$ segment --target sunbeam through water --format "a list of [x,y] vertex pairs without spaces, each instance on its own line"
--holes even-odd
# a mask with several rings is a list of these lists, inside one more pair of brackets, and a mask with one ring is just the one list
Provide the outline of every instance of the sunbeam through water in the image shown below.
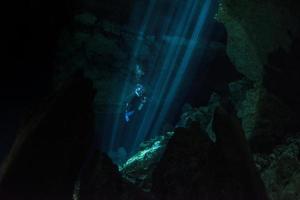
[[[140,143],[159,134],[162,126],[163,126],[168,115],[174,115],[173,105],[182,101],[185,95],[185,90],[184,86],[192,79],[188,77],[191,76],[196,65],[191,64],[191,60],[196,58],[200,60],[203,49],[199,51],[198,45],[203,42],[201,38],[203,34],[208,32],[210,19],[213,17],[217,2],[212,0],[190,0],[184,1],[178,0],[170,2],[166,0],[162,1],[150,0],[146,9],[142,10],[138,7],[138,12],[143,13],[143,19],[140,23],[139,37],[133,49],[132,56],[129,63],[129,68],[135,68],[135,75],[130,74],[124,82],[122,92],[120,92],[120,101],[124,106],[120,106],[118,113],[115,117],[111,126],[111,132],[107,152],[114,152],[121,147],[126,151],[128,156],[136,152]],[[139,55],[143,53],[143,47],[147,41],[148,37],[155,44],[155,51],[151,52],[151,63],[146,66],[139,62]],[[163,17],[157,13],[162,11],[165,12]],[[165,3],[162,9],[161,2]],[[197,48],[197,56],[194,55]]]

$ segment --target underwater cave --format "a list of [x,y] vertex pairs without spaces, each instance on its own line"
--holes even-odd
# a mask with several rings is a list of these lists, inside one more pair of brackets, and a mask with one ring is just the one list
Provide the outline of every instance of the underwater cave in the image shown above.
[[0,129],[0,200],[11,200],[180,200],[300,200],[300,87],[300,27],[300,4],[295,0],[271,0],[261,1],[239,0],[50,0],[25,0],[18,2],[8,2],[4,7],[9,13],[3,23],[4,40],[2,44],[5,65],[1,68]]

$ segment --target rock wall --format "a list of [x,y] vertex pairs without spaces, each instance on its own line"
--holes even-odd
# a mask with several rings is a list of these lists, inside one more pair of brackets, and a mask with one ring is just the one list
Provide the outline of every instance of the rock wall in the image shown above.
[[228,32],[228,42],[227,51],[229,56],[239,71],[252,81],[262,81],[265,66],[268,62],[269,54],[282,47],[286,52],[290,50],[293,41],[299,30],[299,5],[297,1],[293,0],[284,1],[276,0],[268,0],[264,1],[256,0],[255,1],[249,0],[222,0],[220,3],[219,10],[216,17],[220,22],[224,23]]
[[271,199],[299,199],[298,183],[296,180],[298,176],[298,168],[299,156],[297,139],[299,136],[299,113],[300,115],[299,99],[300,89],[295,86],[300,84],[299,80],[300,74],[299,66],[300,62],[299,57],[299,38],[300,16],[299,12],[300,6],[299,2],[295,0],[282,1],[276,0],[256,1],[246,0],[221,0],[216,18],[225,25],[228,35],[227,53],[237,70],[245,76],[243,80],[229,84],[231,93],[230,97],[236,108],[238,117],[241,119],[244,130],[249,140],[252,151],[255,152],[256,163],[264,181]]
[[242,123],[248,138],[256,138],[252,143],[261,142],[253,149],[257,149],[270,152],[274,146],[280,143],[287,135],[294,134],[299,128],[294,122],[299,119],[299,108],[296,104],[300,102],[298,97],[299,89],[293,86],[299,83],[296,78],[300,76],[300,71],[297,66],[299,65],[298,53],[299,46],[298,42],[300,22],[299,5],[296,0],[280,1],[275,0],[259,1],[252,1],[244,0],[240,1],[230,0],[221,0],[219,6],[219,10],[215,18],[224,24],[228,33],[227,46],[227,54],[238,71],[242,73],[245,77],[242,81],[234,82],[229,85],[232,99]]
[[94,122],[93,101],[95,93],[91,81],[83,77],[82,73],[78,73],[71,79],[61,85],[59,89],[33,112],[27,118],[17,135],[15,142],[6,160],[1,168],[0,181],[0,198],[4,200],[24,200],[71,199],[75,182],[79,174],[81,168],[86,159],[87,153],[92,145],[94,132]]

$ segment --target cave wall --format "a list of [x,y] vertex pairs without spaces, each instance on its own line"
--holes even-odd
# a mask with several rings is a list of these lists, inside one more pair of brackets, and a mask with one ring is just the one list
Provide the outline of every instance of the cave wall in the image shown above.
[[81,72],[62,84],[57,90],[26,117],[23,126],[20,127],[15,142],[0,169],[0,198],[4,200],[16,200],[20,199],[24,200],[61,199],[71,199],[73,194],[74,185],[86,160],[88,154],[93,144],[94,134],[94,123],[93,100],[95,92],[91,81],[83,77]]
[[262,81],[265,71],[264,69],[268,61],[269,54],[280,48],[289,51],[293,41],[297,35],[299,30],[299,6],[297,1],[291,0],[286,1],[272,0],[263,1],[257,0],[253,1],[249,0],[244,0],[240,1],[236,0],[222,0],[219,5],[219,9],[216,18],[225,25],[228,32],[228,41],[227,52],[232,61],[235,65],[237,69],[249,79],[255,81]]
[[[298,84],[296,77],[299,77],[300,73],[297,67],[300,63],[297,55],[300,19],[299,12],[299,4],[295,1],[291,0],[282,2],[277,0],[259,1],[249,1],[221,0],[218,11],[216,15],[216,19],[224,24],[228,33],[227,46],[227,54],[238,71],[245,76],[244,81],[234,82],[229,85],[231,92],[231,96],[246,133],[250,137],[257,137],[254,143],[260,140],[261,144],[256,147],[260,150],[271,150],[275,145],[279,143],[296,129],[298,129],[293,121],[297,121],[299,110],[299,94],[299,90],[293,86]],[[267,149],[261,149],[264,145]]]
[[2,35],[1,40],[1,53],[0,86],[0,147],[1,151],[0,156],[0,163],[9,150],[14,140],[16,131],[20,124],[23,117],[35,104],[40,102],[44,98],[52,91],[52,80],[54,75],[53,60],[56,50],[57,44],[57,40],[64,26],[69,22],[79,5],[79,1],[75,0],[47,0],[43,1],[35,0],[24,0],[20,1],[8,1],[2,3],[3,15],[1,22],[2,26],[1,31]]
[[235,82],[229,84],[231,100],[242,123],[243,128],[249,140],[250,146],[255,158],[256,166],[259,170],[268,192],[270,199],[299,199],[299,181],[296,180],[299,175],[299,128],[300,101],[299,96],[299,89],[296,85],[300,84],[299,79],[300,75],[299,44],[299,26],[300,24],[299,5],[298,1],[291,0],[285,1],[269,0],[263,1],[257,0],[253,1],[249,0],[221,0],[216,18],[224,24],[228,33],[227,46],[227,54],[238,71],[245,76],[242,80]]

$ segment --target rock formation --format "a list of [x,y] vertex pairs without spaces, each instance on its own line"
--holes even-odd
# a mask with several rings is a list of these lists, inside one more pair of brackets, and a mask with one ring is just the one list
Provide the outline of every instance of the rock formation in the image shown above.
[[264,185],[257,171],[248,147],[244,133],[237,119],[231,116],[223,110],[218,108],[215,113],[213,125],[216,135],[216,143],[214,143],[203,133],[198,125],[194,125],[187,129],[181,128],[176,130],[174,136],[170,141],[164,154],[153,175],[153,193],[157,195],[158,199],[165,200],[178,199],[240,199],[259,199],[264,200],[268,199]]
[[144,192],[138,187],[122,178],[117,166],[113,164],[110,158],[104,154],[97,151],[92,157],[85,168],[81,176],[80,183],[78,190],[78,199],[85,200],[96,200],[100,199],[115,200],[154,200],[154,197],[149,193]]
[[95,93],[91,81],[85,79],[81,73],[78,73],[70,80],[62,84],[60,88],[31,114],[19,131],[14,144],[1,169],[0,184],[0,199],[7,200],[20,200],[67,199],[72,199],[73,190],[75,181],[85,160],[92,143],[94,132],[94,126],[93,101]]

